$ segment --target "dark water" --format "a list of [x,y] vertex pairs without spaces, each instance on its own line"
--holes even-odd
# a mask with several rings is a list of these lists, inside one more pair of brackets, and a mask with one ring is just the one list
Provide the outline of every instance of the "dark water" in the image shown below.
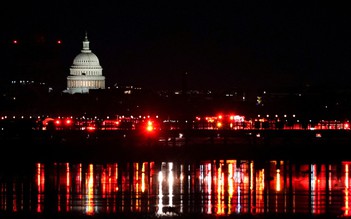
[[295,162],[280,160],[259,161],[251,160],[234,160],[209,160],[182,162],[177,161],[151,162],[125,162],[97,163],[59,163],[51,162],[26,165],[12,166],[13,164],[2,163],[0,169],[0,212],[4,215],[36,215],[47,214],[52,215],[69,214],[85,216],[114,215],[140,215],[151,217],[192,215],[221,217],[237,215],[251,215],[255,216],[266,215],[304,215],[313,216],[326,215],[338,217],[349,217],[351,213],[350,169],[351,161],[345,161],[326,163]]

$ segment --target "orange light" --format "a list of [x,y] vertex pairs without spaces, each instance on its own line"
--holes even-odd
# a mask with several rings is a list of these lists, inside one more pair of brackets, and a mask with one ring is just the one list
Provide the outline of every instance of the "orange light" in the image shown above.
[[58,125],[62,124],[61,123],[61,121],[57,119],[56,121],[55,119],[55,124]]
[[95,131],[96,128],[93,126],[88,126],[87,129],[89,131]]
[[147,124],[146,130],[150,132],[151,131],[153,130],[153,125],[151,121],[148,121]]
[[66,125],[71,125],[72,124],[72,120],[70,119],[66,119],[65,122]]
[[217,126],[218,128],[222,127],[222,123],[221,122],[217,122]]
[[149,132],[153,130],[153,127],[149,125],[147,127],[147,131],[149,131]]

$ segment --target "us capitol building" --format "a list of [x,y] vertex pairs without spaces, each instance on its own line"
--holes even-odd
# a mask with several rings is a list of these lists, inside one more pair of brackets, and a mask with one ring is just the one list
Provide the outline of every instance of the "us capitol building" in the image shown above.
[[89,42],[88,38],[86,33],[83,42],[83,47],[80,53],[74,58],[72,66],[70,68],[70,74],[67,78],[67,89],[62,92],[71,94],[78,93],[89,93],[89,90],[94,89],[105,89],[105,78],[102,74],[102,68],[100,65],[98,57],[91,51],[89,47]]

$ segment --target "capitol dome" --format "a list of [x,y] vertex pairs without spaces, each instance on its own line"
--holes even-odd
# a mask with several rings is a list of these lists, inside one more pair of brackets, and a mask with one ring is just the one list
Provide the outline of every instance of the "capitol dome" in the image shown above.
[[97,56],[93,53],[83,53],[83,52],[79,54],[74,58],[73,65],[76,66],[84,66],[88,65],[93,66],[99,66],[99,60]]
[[80,53],[74,58],[73,63],[70,69],[70,74],[67,78],[67,88],[66,92],[73,94],[74,93],[88,93],[90,89],[105,89],[105,78],[102,74],[102,68],[100,65],[98,57],[90,50],[89,45],[89,41],[86,33],[83,43],[83,47]]

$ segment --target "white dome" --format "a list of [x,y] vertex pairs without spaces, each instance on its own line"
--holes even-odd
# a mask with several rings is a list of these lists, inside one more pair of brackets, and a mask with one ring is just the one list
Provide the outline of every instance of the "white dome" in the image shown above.
[[98,57],[93,53],[92,52],[88,53],[83,52],[79,54],[74,58],[73,63],[74,66],[98,66],[100,65]]

